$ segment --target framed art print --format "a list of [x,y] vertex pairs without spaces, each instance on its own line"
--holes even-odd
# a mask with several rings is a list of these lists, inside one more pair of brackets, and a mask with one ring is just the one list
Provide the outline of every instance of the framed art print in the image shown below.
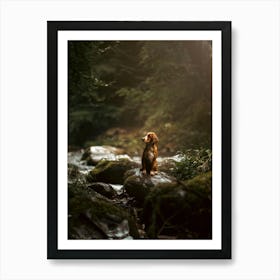
[[48,21],[48,259],[231,259],[231,22],[133,22],[57,21]]

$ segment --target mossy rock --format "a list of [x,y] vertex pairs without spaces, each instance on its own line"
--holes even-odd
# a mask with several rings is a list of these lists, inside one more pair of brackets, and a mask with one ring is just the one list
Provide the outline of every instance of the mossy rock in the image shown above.
[[68,198],[69,203],[68,206],[69,219],[68,238],[71,239],[124,239],[139,238],[139,235],[136,224],[132,216],[123,209],[116,205],[95,195],[95,192],[87,188],[74,185],[69,185]]
[[172,159],[166,159],[158,163],[158,167],[161,172],[164,172],[170,175],[172,175],[174,170],[176,166],[176,161]]
[[151,238],[160,238],[161,235],[174,237],[178,239],[210,239],[212,236],[212,196],[211,194],[212,176],[210,172],[198,176],[189,181],[184,182],[180,182],[175,186],[165,186],[153,188],[147,196],[145,200],[143,214],[143,219],[145,223],[148,237]]
[[123,184],[124,182],[124,175],[127,170],[140,166],[138,164],[129,160],[125,159],[120,159],[122,160],[115,161],[111,161],[103,160],[99,162],[95,168],[90,171],[86,179],[90,182],[100,182],[116,184]]
[[68,164],[68,184],[72,184],[81,185],[86,184],[86,176],[82,173],[80,172],[78,167],[76,165],[72,164]]
[[212,194],[212,172],[206,172],[208,173],[203,173],[189,180],[184,181],[183,183],[189,188],[196,191],[198,195],[200,195],[204,197],[208,197],[209,200],[211,200]]
[[102,195],[108,198],[112,198],[116,196],[117,194],[116,192],[111,185],[105,183],[99,182],[95,183],[93,183],[89,185],[88,184],[88,189],[89,188]]
[[73,164],[69,164],[68,162],[68,178],[70,179],[77,178],[80,174],[78,166],[77,166]]
[[128,195],[134,198],[138,203],[139,204],[143,204],[145,198],[149,193],[152,188],[157,187],[169,186],[173,186],[177,184],[176,179],[160,171],[157,175],[151,176],[142,173],[139,168],[137,169],[133,169],[126,172],[125,175],[124,189]]
[[125,191],[129,196],[134,198],[139,204],[143,204],[145,198],[148,194],[149,193],[151,188],[155,186],[153,184],[150,179],[150,178],[142,176],[133,175],[129,177],[128,177],[124,183],[124,189]]

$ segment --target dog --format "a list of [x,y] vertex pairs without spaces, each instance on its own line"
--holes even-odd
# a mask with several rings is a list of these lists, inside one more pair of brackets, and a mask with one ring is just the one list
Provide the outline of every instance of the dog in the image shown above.
[[142,172],[152,176],[157,174],[158,172],[157,155],[158,157],[158,143],[159,141],[157,135],[153,132],[148,132],[147,135],[142,138],[142,139],[146,144],[142,157],[142,168],[139,170],[142,171]]

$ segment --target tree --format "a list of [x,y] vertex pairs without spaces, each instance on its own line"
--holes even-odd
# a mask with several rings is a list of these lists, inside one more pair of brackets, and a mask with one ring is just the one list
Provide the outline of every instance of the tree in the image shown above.
[[88,140],[93,139],[109,127],[116,126],[135,127],[145,130],[155,130],[162,135],[161,139],[163,144],[170,142],[174,143],[177,147],[183,146],[187,147],[200,146],[211,147],[211,124],[212,56],[211,41],[87,41],[83,42],[71,41],[69,45],[69,134],[70,144],[82,145]]

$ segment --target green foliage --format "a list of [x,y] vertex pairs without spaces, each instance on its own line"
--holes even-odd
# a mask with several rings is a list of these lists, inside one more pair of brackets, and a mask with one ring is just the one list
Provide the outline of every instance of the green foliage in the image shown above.
[[135,113],[136,123],[140,123],[148,130],[155,130],[160,136],[161,145],[164,146],[171,143],[179,149],[184,146],[197,148],[201,146],[211,148],[211,69],[212,65],[211,60],[211,44],[206,41],[194,41],[182,42],[178,41],[174,42],[170,41],[151,41],[145,43],[142,48],[140,54],[140,64],[146,71],[146,76],[136,88],[122,90],[125,94],[124,110],[133,107]]
[[211,112],[212,48],[211,41],[69,41],[69,144],[82,145],[86,142],[94,140],[108,128],[115,126],[138,129],[144,131],[155,130],[160,136],[161,145],[165,146],[171,143],[179,149],[184,146],[195,148],[202,147],[211,148]]
[[204,173],[212,170],[212,151],[209,149],[189,149],[180,154],[183,157],[181,161],[176,163],[175,167],[173,171],[173,175],[180,180],[185,180],[190,179],[202,173]]
[[113,124],[120,114],[115,106],[106,105],[108,106],[89,106],[79,107],[77,106],[72,108],[69,113],[69,136],[70,144],[75,144],[80,145],[84,143],[88,138],[97,136],[100,133]]

